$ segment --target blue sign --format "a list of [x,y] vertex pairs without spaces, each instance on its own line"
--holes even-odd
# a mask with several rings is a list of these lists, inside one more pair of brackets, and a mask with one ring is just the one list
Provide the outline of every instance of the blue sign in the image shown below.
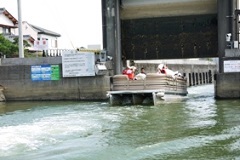
[[31,77],[32,81],[44,81],[55,80],[59,80],[60,76],[59,70],[59,66],[57,65],[34,65],[36,66],[31,66]]

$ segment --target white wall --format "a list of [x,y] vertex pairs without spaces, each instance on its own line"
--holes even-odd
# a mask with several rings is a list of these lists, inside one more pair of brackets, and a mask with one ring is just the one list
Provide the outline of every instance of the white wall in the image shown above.
[[58,49],[58,46],[55,46],[55,40],[57,40],[57,38],[52,36],[44,35],[39,35],[38,38],[42,39],[43,38],[47,38],[48,40],[47,39],[48,49]]
[[31,37],[32,37],[36,40],[38,36],[37,32],[31,27],[29,25],[27,22],[23,22],[22,27],[22,31],[23,35],[31,35]]
[[3,14],[0,14],[0,24],[11,26],[14,26],[13,22]]
[[[7,28],[14,27],[14,25],[12,21],[3,14],[0,14],[0,24],[5,25],[10,27],[5,27]],[[14,29],[10,29],[11,34],[15,34],[15,30]],[[4,31],[2,27],[0,27],[0,33],[4,33]]]

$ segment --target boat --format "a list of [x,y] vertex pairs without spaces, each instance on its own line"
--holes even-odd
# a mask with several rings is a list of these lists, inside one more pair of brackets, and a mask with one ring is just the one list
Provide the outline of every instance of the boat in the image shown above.
[[161,102],[169,98],[173,98],[186,97],[188,93],[187,90],[187,81],[186,77],[178,76],[173,77],[165,74],[152,73],[148,73],[144,79],[130,80],[127,75],[114,75],[111,79],[111,90],[107,92],[107,96],[109,100],[110,105],[114,106],[119,105],[127,105],[125,104],[133,105],[150,104],[157,105],[161,104]]

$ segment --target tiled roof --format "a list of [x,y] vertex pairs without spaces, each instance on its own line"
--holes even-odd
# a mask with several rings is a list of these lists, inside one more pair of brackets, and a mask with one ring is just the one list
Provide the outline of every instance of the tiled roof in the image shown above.
[[28,23],[30,26],[38,32],[38,34],[44,34],[57,37],[61,37],[61,35],[60,34],[46,29],[33,25]]
[[0,14],[3,14],[7,17],[12,21],[14,25],[18,24],[18,23],[17,19],[12,16],[5,8],[0,8]]

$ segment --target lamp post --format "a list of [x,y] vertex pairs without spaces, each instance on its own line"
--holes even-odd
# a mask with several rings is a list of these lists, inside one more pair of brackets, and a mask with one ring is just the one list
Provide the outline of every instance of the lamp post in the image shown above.
[[23,40],[22,27],[22,23],[21,8],[21,0],[18,0],[18,24],[19,38],[19,58],[24,58],[23,44]]

